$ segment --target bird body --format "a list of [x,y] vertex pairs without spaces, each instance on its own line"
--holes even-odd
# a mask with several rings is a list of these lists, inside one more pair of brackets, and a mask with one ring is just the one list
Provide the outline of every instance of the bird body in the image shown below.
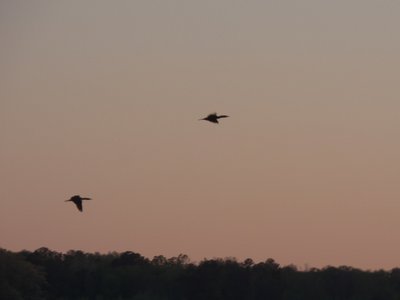
[[218,124],[219,123],[218,119],[222,118],[226,118],[230,116],[224,115],[219,115],[218,117],[217,113],[213,113],[211,114],[210,114],[206,117],[202,119],[199,120],[204,120],[214,123]]
[[70,198],[71,199],[65,200],[66,202],[69,201],[73,202],[76,206],[77,206],[78,210],[82,212],[83,211],[82,200],[91,200],[91,198],[85,198],[78,195],[75,195]]

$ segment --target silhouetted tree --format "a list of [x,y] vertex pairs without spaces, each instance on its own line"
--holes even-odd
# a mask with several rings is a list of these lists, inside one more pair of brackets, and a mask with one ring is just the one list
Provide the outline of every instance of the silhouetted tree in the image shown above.
[[100,300],[104,299],[169,300],[237,299],[256,300],[260,299],[299,300],[348,300],[400,300],[400,269],[369,271],[364,271],[347,266],[335,267],[330,266],[320,269],[315,268],[305,271],[300,271],[293,265],[281,266],[272,259],[257,263],[249,258],[239,262],[234,258],[204,260],[197,264],[191,263],[189,257],[183,254],[169,258],[159,255],[150,260],[134,252],[113,253],[102,254],[71,250],[66,253],[59,253],[43,247],[32,252],[24,251],[14,253],[0,248],[0,299],[48,299],[52,300],[73,299],[89,299]]
[[46,284],[44,273],[40,270],[40,266],[36,266],[26,261],[23,256],[1,249],[0,250],[0,299],[13,299],[17,300],[30,299],[34,300],[37,299],[43,299],[45,294]]

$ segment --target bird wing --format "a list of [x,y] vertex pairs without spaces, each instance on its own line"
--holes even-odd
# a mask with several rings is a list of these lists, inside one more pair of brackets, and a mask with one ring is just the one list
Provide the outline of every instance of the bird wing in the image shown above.
[[218,116],[218,118],[226,118],[230,116],[227,115],[222,115]]
[[82,202],[75,202],[76,206],[77,206],[78,210],[82,212],[83,211]]
[[210,117],[217,117],[217,113],[215,112],[216,113],[211,113],[207,116]]

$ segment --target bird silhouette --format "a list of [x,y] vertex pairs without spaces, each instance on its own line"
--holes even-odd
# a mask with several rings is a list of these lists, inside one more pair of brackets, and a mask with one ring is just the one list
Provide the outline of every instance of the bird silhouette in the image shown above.
[[91,200],[91,198],[84,198],[78,195],[75,195],[70,198],[71,199],[65,200],[65,202],[70,201],[71,201],[77,206],[78,210],[82,212],[83,209],[82,204],[82,200]]
[[219,115],[218,117],[217,113],[213,113],[211,114],[210,114],[206,117],[198,120],[204,120],[214,123],[219,124],[218,119],[222,118],[226,118],[230,116],[224,115]]

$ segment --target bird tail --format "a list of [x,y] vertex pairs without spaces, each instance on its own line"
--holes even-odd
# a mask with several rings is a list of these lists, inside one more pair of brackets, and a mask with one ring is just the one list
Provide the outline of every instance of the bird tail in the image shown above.
[[226,118],[230,116],[227,115],[222,115],[218,116],[218,118]]
[[90,198],[80,198],[83,200],[93,200]]

